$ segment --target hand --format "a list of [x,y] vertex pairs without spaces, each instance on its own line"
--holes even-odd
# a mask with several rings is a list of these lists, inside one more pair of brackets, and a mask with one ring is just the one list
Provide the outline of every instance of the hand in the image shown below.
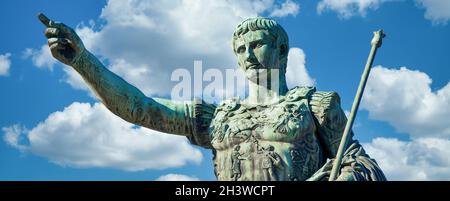
[[44,14],[40,13],[38,15],[39,20],[47,27],[45,30],[45,35],[48,39],[48,44],[52,53],[53,57],[67,65],[71,65],[76,57],[82,53],[85,49],[84,45],[79,37],[73,29],[60,22],[56,22],[47,18]]
[[332,167],[334,162],[334,159],[327,161],[321,168],[308,179],[305,181],[327,181],[331,172]]
[[[328,181],[335,159],[332,159],[328,161],[321,168],[308,179],[305,181]],[[349,161],[345,161],[341,166],[341,170],[339,175],[335,181],[354,181],[357,179],[353,176],[352,172],[354,169],[355,160],[350,160]]]

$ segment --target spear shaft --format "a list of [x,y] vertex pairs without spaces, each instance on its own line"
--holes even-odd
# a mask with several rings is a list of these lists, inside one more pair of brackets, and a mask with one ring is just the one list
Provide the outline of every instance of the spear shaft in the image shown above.
[[352,105],[351,111],[344,130],[340,143],[330,175],[329,181],[333,181],[336,180],[338,174],[340,169],[344,152],[349,140],[349,135],[362,97],[372,65],[374,59],[378,48],[381,47],[382,42],[382,38],[385,37],[383,30],[379,30],[374,32],[374,36],[371,42],[371,48],[367,62],[359,84],[355,98]]

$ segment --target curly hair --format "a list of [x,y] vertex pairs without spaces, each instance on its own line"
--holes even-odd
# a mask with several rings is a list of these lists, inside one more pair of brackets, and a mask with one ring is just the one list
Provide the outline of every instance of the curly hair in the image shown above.
[[233,34],[232,41],[233,50],[236,55],[236,51],[235,43],[238,38],[246,33],[250,31],[262,30],[266,30],[269,34],[269,35],[273,37],[276,42],[276,48],[280,48],[280,55],[281,53],[280,63],[284,70],[286,70],[288,50],[289,50],[289,45],[288,36],[285,30],[275,21],[269,18],[263,17],[256,17],[252,18],[249,18],[238,24]]

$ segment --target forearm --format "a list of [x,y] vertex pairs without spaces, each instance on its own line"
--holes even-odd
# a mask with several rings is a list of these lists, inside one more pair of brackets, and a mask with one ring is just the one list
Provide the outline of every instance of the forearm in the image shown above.
[[188,103],[179,103],[168,100],[147,97],[138,89],[117,75],[110,71],[91,53],[87,50],[74,59],[72,66],[83,78],[107,108],[112,112],[123,119],[131,123],[162,132],[186,136],[192,136],[194,123],[192,119],[194,115],[194,108]]
[[146,97],[142,92],[106,68],[93,54],[86,50],[83,50],[74,60],[71,65],[81,76],[107,108],[120,117],[130,122],[135,123],[137,120],[137,116],[132,113],[136,105],[142,105]]

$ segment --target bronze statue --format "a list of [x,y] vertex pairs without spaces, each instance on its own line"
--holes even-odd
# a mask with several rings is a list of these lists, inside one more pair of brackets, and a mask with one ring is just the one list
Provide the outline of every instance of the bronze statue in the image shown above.
[[[116,115],[129,122],[151,129],[166,133],[186,136],[192,144],[213,150],[215,173],[218,180],[327,180],[340,142],[347,119],[340,105],[340,99],[337,93],[317,91],[314,87],[296,87],[292,89],[287,88],[285,76],[289,46],[287,34],[281,26],[271,19],[260,17],[247,19],[238,25],[233,35],[233,48],[239,64],[249,82],[249,95],[245,100],[236,99],[226,100],[217,106],[198,99],[188,103],[181,103],[165,99],[146,97],[141,91],[110,71],[91,53],[84,47],[83,43],[73,29],[61,23],[52,21],[40,13],[39,18],[46,27],[45,33],[52,55],[61,62],[74,68],[84,79],[107,108]],[[360,180],[373,181],[386,179],[376,162],[367,155],[360,144],[351,138],[347,144],[337,180]],[[263,78],[272,83],[267,86],[260,83]],[[276,72],[276,79],[271,79]]]

